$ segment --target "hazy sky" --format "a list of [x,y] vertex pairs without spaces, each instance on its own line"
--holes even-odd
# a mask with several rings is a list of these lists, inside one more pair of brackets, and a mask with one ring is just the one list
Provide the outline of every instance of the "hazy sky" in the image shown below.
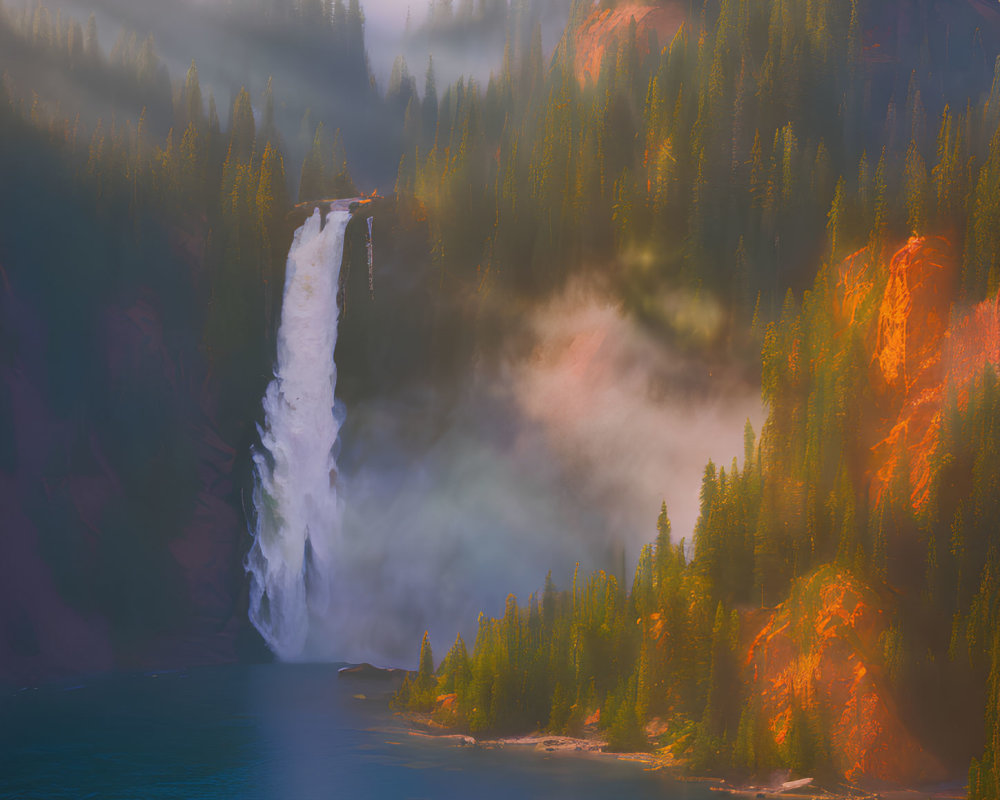
[[369,23],[395,27],[402,26],[405,20],[408,8],[412,8],[413,16],[418,19],[422,18],[426,11],[426,2],[411,3],[407,0],[368,0],[363,5]]

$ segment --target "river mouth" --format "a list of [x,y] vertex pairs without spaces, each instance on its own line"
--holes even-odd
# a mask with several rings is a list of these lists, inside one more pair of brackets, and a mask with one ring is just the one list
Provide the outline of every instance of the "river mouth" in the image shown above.
[[705,787],[677,782],[662,771],[648,771],[638,764],[564,754],[471,748],[411,735],[405,723],[388,710],[386,682],[338,678],[337,665],[268,664],[215,667],[176,672],[108,675],[78,683],[0,694],[0,798],[244,798],[265,800],[393,798],[679,798],[705,800],[711,796]]

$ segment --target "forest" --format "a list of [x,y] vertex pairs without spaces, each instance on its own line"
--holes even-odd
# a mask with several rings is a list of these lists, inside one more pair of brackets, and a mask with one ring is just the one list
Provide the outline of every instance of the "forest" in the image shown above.
[[[596,726],[613,751],[667,750],[693,772],[761,776],[780,768],[838,779],[935,780],[967,774],[970,800],[1000,798],[1000,381],[1000,10],[982,1],[711,0],[679,2],[685,20],[669,39],[633,18],[608,38],[592,73],[578,31],[621,3],[574,0],[555,52],[546,52],[540,3],[438,3],[408,35],[426,42],[503,32],[502,61],[487,81],[465,78],[439,86],[433,59],[414,76],[401,56],[383,89],[371,73],[359,0],[261,5],[255,25],[320,58],[356,111],[288,124],[288,106],[270,81],[257,97],[243,87],[221,108],[192,63],[183,78],[170,75],[151,36],[126,30],[105,53],[93,18],[81,21],[39,3],[0,10],[0,271],[5,295],[0,327],[0,473],[19,473],[17,514],[34,524],[63,603],[107,619],[113,661],[140,662],[159,637],[233,630],[239,657],[261,656],[248,629],[238,554],[248,548],[241,491],[274,351],[285,263],[298,204],[371,191],[386,163],[398,165],[381,213],[388,224],[387,269],[406,269],[425,304],[416,310],[394,295],[386,308],[346,315],[342,365],[350,401],[386,388],[369,364],[377,326],[403,313],[416,334],[389,354],[404,380],[426,369],[448,381],[514,329],[522,311],[581,278],[601,283],[642,326],[696,354],[727,353],[758,369],[768,418],[759,433],[747,423],[742,459],[704,466],[698,521],[690,541],[677,541],[664,503],[633,571],[618,563],[508,603],[501,617],[481,616],[471,649],[460,636],[438,663],[427,635],[395,706],[476,736],[542,731],[571,735]],[[190,593],[172,546],[203,500],[206,430],[226,443],[225,485],[215,486],[229,519],[223,599]],[[13,413],[33,401],[11,377],[41,352],[48,367],[28,375],[59,429],[31,461]],[[721,306],[724,323],[700,338],[661,300],[678,288]],[[138,311],[155,319],[157,345],[108,358],[118,316]],[[74,491],[79,474],[116,476],[95,532]],[[15,613],[2,652],[33,659],[45,646]],[[359,153],[365,113],[378,117],[383,133],[371,152]],[[348,261],[362,273],[363,232],[349,228]],[[91,581],[114,572],[131,580]]]
[[[730,310],[729,337],[749,328],[761,350],[763,392],[770,414],[759,441],[748,427],[743,466],[705,467],[699,519],[690,549],[672,542],[666,507],[659,516],[656,543],[643,550],[634,574],[579,575],[568,592],[547,587],[521,607],[512,596],[501,619],[482,618],[471,653],[460,637],[436,670],[426,639],[419,672],[397,701],[472,732],[577,731],[596,708],[612,749],[647,748],[644,725],[656,716],[671,721],[660,742],[687,756],[693,771],[727,768],[759,775],[784,764],[799,773],[851,774],[842,742],[831,742],[830,708],[804,688],[770,719],[759,688],[745,678],[747,637],[763,607],[816,604],[823,585],[840,582],[892,593],[892,622],[876,637],[879,692],[897,701],[921,745],[953,772],[971,762],[970,797],[996,797],[997,658],[995,492],[996,359],[984,342],[998,287],[996,198],[1000,152],[1000,62],[992,60],[985,31],[957,10],[943,41],[932,4],[913,4],[918,20],[887,63],[870,41],[880,8],[867,3],[706,3],[667,45],[639,36],[635,21],[604,54],[597,80],[578,80],[571,34],[544,65],[536,36],[520,62],[511,59],[485,89],[459,82],[426,110],[411,106],[397,192],[430,207],[432,246],[446,280],[495,282],[513,291],[544,292],[577,270],[615,265],[611,277],[634,312],[658,326],[655,295],[664,285],[689,283],[722,298]],[[969,723],[986,707],[985,735]]]

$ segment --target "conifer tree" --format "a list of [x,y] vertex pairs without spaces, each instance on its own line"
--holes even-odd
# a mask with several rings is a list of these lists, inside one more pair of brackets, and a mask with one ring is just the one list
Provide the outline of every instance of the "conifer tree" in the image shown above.
[[904,175],[908,226],[911,232],[920,234],[926,231],[927,223],[927,185],[928,181],[925,163],[920,153],[915,140],[912,140],[907,152]]
[[326,150],[323,123],[320,123],[315,130],[312,145],[303,162],[300,176],[298,198],[298,202],[320,199],[325,197],[329,181],[329,167],[325,154]]
[[429,634],[425,631],[421,644],[419,662],[416,684],[417,688],[421,690],[427,690],[432,688],[436,683],[434,662],[432,650],[429,640]]
[[256,133],[256,124],[254,119],[251,99],[248,91],[243,87],[235,98],[232,110],[232,117],[230,137],[230,146],[232,157],[243,163],[249,162],[254,153]]
[[185,117],[183,121],[185,125],[194,125],[195,131],[201,131],[204,125],[204,111],[202,95],[196,63],[192,60],[186,76],[183,91]]
[[98,36],[96,16],[93,12],[89,15],[86,25],[83,41],[83,56],[92,62],[96,62],[100,61],[102,56]]

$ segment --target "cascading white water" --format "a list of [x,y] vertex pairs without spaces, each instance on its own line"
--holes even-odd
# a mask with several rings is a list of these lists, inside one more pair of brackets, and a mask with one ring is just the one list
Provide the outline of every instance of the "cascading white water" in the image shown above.
[[333,203],[323,225],[319,208],[296,233],[287,260],[285,289],[278,336],[276,373],[264,396],[265,425],[260,431],[263,449],[253,453],[257,479],[254,494],[256,513],[255,541],[247,557],[246,568],[250,578],[250,618],[274,653],[284,661],[308,657],[311,631],[329,610],[343,528],[343,510],[337,484],[336,448],[341,421],[335,411],[336,366],[334,360],[339,314],[337,299],[346,228],[350,217],[346,200]]

